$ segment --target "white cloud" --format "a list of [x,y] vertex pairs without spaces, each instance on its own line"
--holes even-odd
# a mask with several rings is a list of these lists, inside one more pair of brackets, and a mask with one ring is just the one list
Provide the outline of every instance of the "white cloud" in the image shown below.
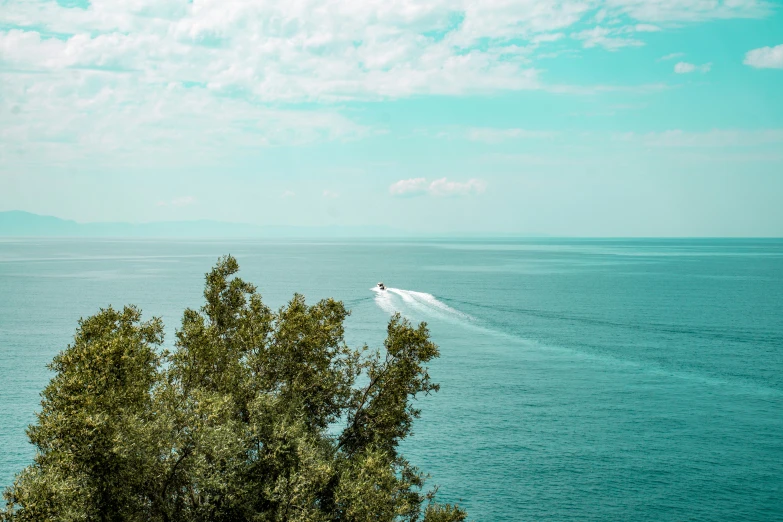
[[167,201],[163,200],[162,201],[158,201],[157,206],[162,206],[180,207],[189,206],[197,203],[197,199],[192,196],[180,196]]
[[565,37],[565,34],[561,32],[555,33],[545,33],[533,36],[530,40],[532,44],[538,44],[543,43],[554,42],[560,40]]
[[335,199],[339,197],[339,193],[335,191],[327,189],[325,189],[322,194],[323,197],[329,199]]
[[[74,35],[65,39],[47,38],[34,31],[13,30],[0,34],[4,61],[16,67],[46,71],[77,67],[122,70],[156,83],[197,82],[213,92],[239,94],[267,101],[324,101],[395,98],[419,94],[458,94],[474,92],[539,88],[536,71],[527,65],[528,49],[502,44],[484,50],[472,47],[479,38],[494,37],[513,28],[513,36],[517,36],[519,17],[508,27],[493,18],[489,27],[478,23],[494,13],[492,9],[465,9],[465,21],[444,39],[422,36],[423,32],[444,30],[454,10],[441,1],[427,6],[410,6],[407,0],[391,1],[388,6],[375,2],[355,4],[317,0],[305,0],[297,4],[280,1],[253,3],[235,0],[161,1],[172,8],[154,12],[159,6],[151,2],[137,13],[133,2],[126,4],[113,0],[94,1],[88,9],[70,9],[44,3],[26,14],[22,6],[10,7],[6,22],[28,24],[33,20],[51,31]],[[559,26],[559,22],[536,22],[535,18],[529,22],[542,29]]]
[[401,180],[394,183],[389,187],[390,194],[394,196],[414,196],[428,194],[432,196],[460,196],[483,193],[486,188],[486,183],[482,180],[473,178],[464,182],[450,181],[445,177],[428,182],[425,178],[414,178]]
[[[413,0],[271,0],[260,2],[241,0],[92,0],[86,8],[70,8],[52,0],[4,2],[0,11],[0,129],[0,157],[56,162],[80,159],[141,162],[191,160],[195,162],[257,148],[319,141],[356,139],[373,131],[322,105],[351,100],[381,100],[427,95],[464,95],[538,89],[567,94],[605,92],[618,87],[547,85],[535,61],[552,50],[565,54],[563,34],[572,34],[586,46],[611,50],[642,45],[643,32],[722,18],[765,16],[771,5],[763,0],[437,0],[424,2]],[[289,102],[316,102],[312,109],[275,109]],[[601,26],[581,30],[600,19]]]
[[685,53],[679,52],[675,53],[673,53],[663,56],[657,60],[659,61],[667,61],[673,59],[679,58],[685,56]]
[[746,53],[744,64],[748,65],[755,68],[766,68],[783,69],[783,44],[772,47],[765,47],[752,50]]
[[448,181],[446,177],[432,181],[427,189],[429,193],[436,196],[453,196],[460,195],[479,194],[484,192],[486,188],[486,183],[478,179],[471,179],[465,182]]
[[538,139],[555,137],[556,133],[549,131],[539,131],[516,128],[505,129],[487,128],[472,128],[467,131],[467,138],[472,141],[487,143],[498,143],[513,139]]
[[578,32],[571,35],[574,39],[581,40],[585,48],[602,47],[610,51],[615,51],[624,47],[645,45],[642,41],[632,38],[620,36],[628,31],[621,29],[612,29],[601,27],[595,27],[595,28]]
[[675,22],[700,22],[704,21],[737,18],[759,18],[770,14],[775,7],[773,3],[767,0],[606,0],[607,9],[621,13],[635,20],[654,23]]
[[0,74],[0,154],[6,162],[21,161],[30,153],[36,162],[76,161],[103,164],[167,164],[216,163],[241,151],[245,153],[268,147],[298,145],[312,142],[353,140],[367,135],[371,130],[330,109],[295,110],[270,108],[240,99],[217,97],[202,87],[189,88],[177,83],[160,86],[130,74],[119,74],[93,70],[66,70],[50,73],[44,80],[37,74]]
[[425,193],[427,189],[427,180],[424,178],[414,178],[410,179],[400,180],[392,184],[389,188],[390,194],[394,196],[406,196],[419,195]]
[[685,74],[693,72],[696,70],[696,66],[693,64],[685,62],[678,62],[674,67],[674,72],[678,74]]
[[711,63],[708,63],[700,65],[696,65],[691,63],[685,62],[678,62],[674,67],[674,72],[678,74],[687,74],[695,72],[708,73],[711,69]]
[[[602,47],[612,50],[643,43],[620,33],[657,31],[662,23],[696,22],[720,18],[762,16],[770,10],[763,0],[489,0],[375,1],[317,0],[248,2],[244,0],[93,0],[86,9],[64,7],[53,1],[27,1],[4,4],[0,27],[38,27],[40,31],[14,29],[0,33],[3,60],[11,66],[43,71],[77,67],[122,70],[156,84],[196,82],[217,93],[239,94],[261,100],[316,100],[373,99],[428,94],[449,94],[542,88],[537,71],[528,61],[532,48],[561,38],[563,31],[591,18],[597,12],[606,13],[607,23],[624,17],[630,23],[626,29],[597,27],[574,33],[588,47]],[[42,36],[55,33],[70,36],[64,39]],[[526,42],[510,46],[510,40]]]
[[294,191],[289,190],[286,190],[281,194],[281,198],[285,199],[289,199],[295,197],[296,195]]

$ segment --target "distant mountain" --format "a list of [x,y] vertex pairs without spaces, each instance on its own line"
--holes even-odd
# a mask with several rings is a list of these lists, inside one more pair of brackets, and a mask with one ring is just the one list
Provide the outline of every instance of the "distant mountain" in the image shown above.
[[377,227],[363,226],[358,227],[338,226],[310,227],[278,226],[259,226],[250,224],[218,222],[209,220],[169,222],[156,222],[135,224],[118,222],[98,223],[79,223],[74,221],[20,211],[0,212],[0,237],[89,237],[186,238],[338,238],[361,237],[397,237],[411,235],[405,232],[386,227]]

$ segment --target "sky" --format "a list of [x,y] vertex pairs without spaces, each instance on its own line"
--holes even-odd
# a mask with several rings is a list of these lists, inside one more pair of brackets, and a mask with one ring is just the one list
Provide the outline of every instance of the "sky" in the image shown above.
[[382,226],[419,233],[544,234],[567,236],[783,236],[783,3],[761,0],[266,0],[0,0],[0,210],[22,210],[76,220],[140,222],[203,219],[270,225]]

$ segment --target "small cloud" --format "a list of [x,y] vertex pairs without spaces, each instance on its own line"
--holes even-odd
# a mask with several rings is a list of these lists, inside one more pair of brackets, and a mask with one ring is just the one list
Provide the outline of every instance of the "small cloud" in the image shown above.
[[637,24],[634,28],[636,32],[657,32],[661,31],[661,28],[657,26],[650,24]]
[[427,180],[424,178],[411,178],[413,179],[400,180],[392,184],[389,188],[390,194],[394,196],[408,196],[419,195],[425,193],[427,189]]
[[572,38],[583,41],[583,48],[602,47],[609,51],[615,51],[624,47],[643,46],[645,42],[631,38],[620,36],[624,32],[614,29],[608,29],[600,26],[592,29],[586,30],[571,34]]
[[181,197],[176,197],[171,200],[167,201],[162,200],[157,202],[157,206],[162,207],[168,206],[175,207],[182,207],[192,205],[197,202],[196,198],[192,196],[183,196]]
[[433,181],[428,188],[428,192],[433,195],[440,196],[466,195],[483,193],[487,187],[484,181],[476,179],[471,179],[466,182],[458,182],[448,181],[446,177]]
[[284,199],[287,199],[292,198],[296,196],[295,192],[294,192],[290,190],[285,190],[281,195],[280,197]]
[[708,73],[711,69],[711,63],[707,63],[702,65],[696,65],[691,63],[685,62],[678,62],[674,67],[674,72],[678,74],[687,74],[695,72]]
[[324,198],[333,199],[335,199],[339,197],[339,193],[336,192],[331,190],[325,189],[322,194]]
[[783,44],[772,47],[765,47],[752,50],[747,52],[743,64],[756,68],[762,68],[783,69]]
[[685,55],[685,53],[679,52],[675,53],[672,53],[664,56],[658,59],[660,60],[657,61],[666,61],[686,56]]
[[445,177],[429,182],[424,178],[414,178],[398,181],[392,184],[389,188],[390,194],[394,196],[415,196],[427,194],[433,196],[461,196],[484,193],[486,186],[486,182],[474,178],[464,182],[450,181]]
[[566,35],[560,32],[558,33],[545,33],[533,36],[530,40],[533,44],[545,43],[557,41],[561,39]]

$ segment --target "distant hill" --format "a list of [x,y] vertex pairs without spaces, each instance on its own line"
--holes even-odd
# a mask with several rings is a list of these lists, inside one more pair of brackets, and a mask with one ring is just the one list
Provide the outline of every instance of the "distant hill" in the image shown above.
[[313,227],[274,226],[259,226],[250,224],[218,222],[209,220],[169,222],[156,222],[135,224],[118,222],[96,223],[79,223],[74,221],[20,211],[0,211],[0,237],[78,237],[197,238],[313,238],[384,237],[406,236],[411,234],[386,227],[355,227],[335,226]]

